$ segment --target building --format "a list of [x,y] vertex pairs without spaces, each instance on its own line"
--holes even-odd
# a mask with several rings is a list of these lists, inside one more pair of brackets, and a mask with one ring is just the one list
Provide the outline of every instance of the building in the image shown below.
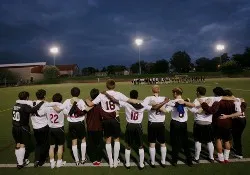
[[[31,81],[29,80],[35,81],[40,80],[44,78],[43,73],[43,69],[46,65],[46,62],[37,62],[35,63],[27,63],[9,64],[4,64],[0,65],[0,69],[4,69],[10,71],[18,76],[18,79],[23,81],[24,82]],[[79,67],[75,64],[71,64],[73,65],[59,65],[55,66],[59,69],[60,73],[60,76],[71,76],[78,75],[79,71]]]

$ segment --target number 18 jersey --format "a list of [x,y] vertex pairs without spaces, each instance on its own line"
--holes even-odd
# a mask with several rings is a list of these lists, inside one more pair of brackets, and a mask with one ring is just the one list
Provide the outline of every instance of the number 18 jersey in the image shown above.
[[150,111],[152,107],[152,106],[147,105],[143,105],[143,108],[139,109],[135,109],[132,105],[126,102],[120,101],[119,102],[120,106],[125,108],[126,118],[127,122],[130,123],[135,123],[139,124],[141,123],[143,119],[143,115],[145,110]]
[[[44,108],[38,111],[38,115],[42,116],[43,115],[47,115],[48,123],[49,127],[52,128],[59,128],[64,126],[64,118],[66,114],[67,116],[68,112],[65,108],[64,110],[59,113],[56,112],[53,108],[54,107],[48,107]],[[52,103],[55,104],[57,107],[62,108],[62,104],[60,103]]]

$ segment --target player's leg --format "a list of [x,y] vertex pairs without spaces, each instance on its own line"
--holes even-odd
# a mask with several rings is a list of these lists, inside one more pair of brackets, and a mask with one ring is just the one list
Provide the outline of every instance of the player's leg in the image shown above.
[[211,124],[205,126],[205,132],[204,130],[205,136],[205,143],[207,143],[207,147],[209,154],[209,159],[212,164],[214,161],[214,150],[213,139],[214,141],[212,126]]
[[216,141],[216,147],[218,155],[218,160],[220,163],[224,163],[224,158],[223,151],[222,140],[219,138],[217,138]]
[[58,146],[58,150],[57,155],[58,159],[57,162],[57,166],[56,164],[57,168],[58,168],[65,165],[66,163],[67,162],[62,160],[63,154],[63,147],[65,140],[64,128],[62,127],[63,128],[58,128],[57,133],[56,143]]
[[[54,155],[55,145],[50,145],[49,154],[50,160],[50,164],[52,169],[55,168],[56,162],[54,158]],[[50,143],[52,144],[51,140]]]
[[57,158],[58,156],[57,165],[56,164],[57,168],[58,168],[65,165],[66,163],[67,162],[62,160],[63,152],[63,145],[59,145],[58,147]]
[[202,133],[200,125],[199,125],[195,123],[194,122],[193,130],[193,134],[195,142],[195,152],[194,161],[198,163],[199,163],[200,154],[201,150],[201,141]]
[[103,123],[104,130],[104,134],[106,145],[105,144],[106,151],[109,161],[110,168],[114,167],[113,166],[113,165],[114,161],[113,163],[112,147],[111,143],[112,139],[112,130],[111,126],[112,127],[110,123],[110,120],[104,120]]
[[130,161],[131,149],[130,145],[132,144],[133,138],[132,139],[133,132],[131,126],[132,125],[128,123],[126,127],[125,136],[126,147],[125,150],[125,162],[126,160],[125,167],[128,169],[130,169]]
[[21,133],[19,127],[12,127],[12,135],[16,143],[15,151],[15,155],[17,160],[17,167],[22,166],[23,166],[23,158],[21,156],[21,150],[20,152],[21,144],[20,146],[21,138]]
[[[102,147],[103,141],[103,135],[102,131],[92,131],[92,138],[93,136],[92,140],[93,144],[92,142],[94,153],[91,155],[93,155],[92,158],[94,165],[99,166],[101,164],[101,160],[103,155]],[[90,144],[89,142],[88,145]],[[89,135],[88,136],[89,138]],[[89,156],[89,153],[88,154]]]
[[143,131],[142,126],[140,123],[138,126],[137,124],[136,132],[137,130],[136,135],[136,140],[135,140],[137,144],[139,147],[139,161],[140,159],[139,164],[140,168],[143,169],[145,165],[144,164],[144,159],[145,155],[144,155],[143,140]]
[[113,132],[112,136],[114,139],[114,168],[116,168],[120,162],[121,161],[117,158],[119,158],[120,146],[120,135],[121,131],[119,117],[116,117],[114,121],[113,119],[112,126],[113,124],[112,128],[113,126]]
[[235,157],[242,159],[243,158],[242,147],[242,135],[246,125],[246,119],[244,118],[236,118],[238,119],[233,119],[233,126],[232,130],[233,138],[233,146],[235,153]]
[[34,167],[38,167],[40,159],[41,151],[42,142],[41,139],[42,141],[41,135],[39,131],[41,130],[39,129],[33,129],[34,133],[35,141],[36,141],[35,150],[35,158]]
[[77,129],[78,137],[81,141],[81,163],[84,164],[85,164],[87,160],[86,159],[86,146],[87,148],[86,139],[86,133],[85,126],[84,122],[79,122],[79,124],[77,125],[79,125]]
[[166,142],[165,131],[165,127],[164,123],[159,123],[159,127],[157,128],[159,128],[157,134],[157,139],[160,144],[161,148],[161,164],[164,168],[165,167],[166,161],[167,148],[165,142]]
[[182,139],[184,151],[187,161],[187,165],[189,166],[192,166],[193,165],[192,160],[192,158],[189,145],[187,128],[187,124],[186,122],[182,122],[181,124],[180,122],[181,126]]
[[225,129],[225,131],[222,140],[223,138],[224,144],[224,159],[225,163],[228,163],[229,161],[229,157],[231,146],[230,141],[232,140],[232,136],[231,129]]
[[21,148],[22,156],[24,153],[24,166],[28,165],[31,162],[28,160],[30,153],[30,144],[31,138],[30,127],[28,126],[23,126],[21,127],[22,129],[22,137]]
[[155,148],[156,138],[156,134],[154,126],[154,123],[150,122],[148,122],[148,135],[149,149],[150,159],[150,163],[153,168],[155,167],[155,156],[156,152]]
[[75,129],[76,124],[72,122],[69,122],[69,130],[70,136],[72,140],[72,150],[76,165],[78,166],[79,164],[79,157],[77,143],[77,134],[76,127]]
[[170,125],[170,140],[172,148],[172,163],[175,167],[177,164],[178,158],[178,154],[181,148],[181,141],[180,143],[181,139],[181,135],[182,133],[180,131],[180,127],[179,129],[178,123],[177,121],[171,120]]

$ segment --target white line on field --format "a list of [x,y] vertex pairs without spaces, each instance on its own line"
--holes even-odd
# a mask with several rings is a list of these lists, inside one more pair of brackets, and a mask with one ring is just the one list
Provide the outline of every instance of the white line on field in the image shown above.
[[[91,163],[86,163],[83,165],[76,166],[75,163],[65,163],[67,164],[63,166],[66,167],[79,167],[77,168],[82,167],[109,167],[109,164],[107,163],[101,163],[101,165],[99,166],[95,166]],[[229,161],[233,163],[238,162],[250,162],[250,158],[244,158],[242,159],[230,159]],[[0,168],[16,168],[17,165],[15,164],[0,164]],[[200,160],[200,164],[209,164],[210,162],[206,160]],[[131,161],[131,166],[133,167],[135,166],[139,166],[136,163],[132,162]],[[178,161],[177,165],[181,165],[185,164],[184,162],[180,161]],[[45,167],[50,167],[50,164],[48,163],[46,163],[42,166]],[[33,167],[34,165],[35,164],[31,163],[26,167]],[[168,162],[166,162],[166,165],[168,166],[172,165]],[[125,165],[121,163],[117,166],[119,166],[121,167]],[[147,166],[149,166],[149,164],[147,163],[144,164]],[[154,164],[158,166],[159,166],[159,163]],[[219,163],[217,162],[216,162],[214,163]]]

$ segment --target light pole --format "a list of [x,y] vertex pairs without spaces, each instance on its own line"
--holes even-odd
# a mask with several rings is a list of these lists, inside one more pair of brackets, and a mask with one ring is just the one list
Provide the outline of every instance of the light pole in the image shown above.
[[[216,45],[216,49],[218,52],[222,52],[225,48],[225,45],[221,44],[217,44],[219,45]],[[222,63],[222,59],[220,54],[220,67]]]
[[135,40],[135,44],[138,46],[139,50],[139,75],[141,75],[141,70],[140,57],[140,48],[143,43],[143,40],[139,38],[138,38],[136,39]]
[[50,49],[50,53],[52,53],[54,61],[54,67],[55,65],[55,60],[57,53],[58,55],[59,49],[58,47],[51,47]]

